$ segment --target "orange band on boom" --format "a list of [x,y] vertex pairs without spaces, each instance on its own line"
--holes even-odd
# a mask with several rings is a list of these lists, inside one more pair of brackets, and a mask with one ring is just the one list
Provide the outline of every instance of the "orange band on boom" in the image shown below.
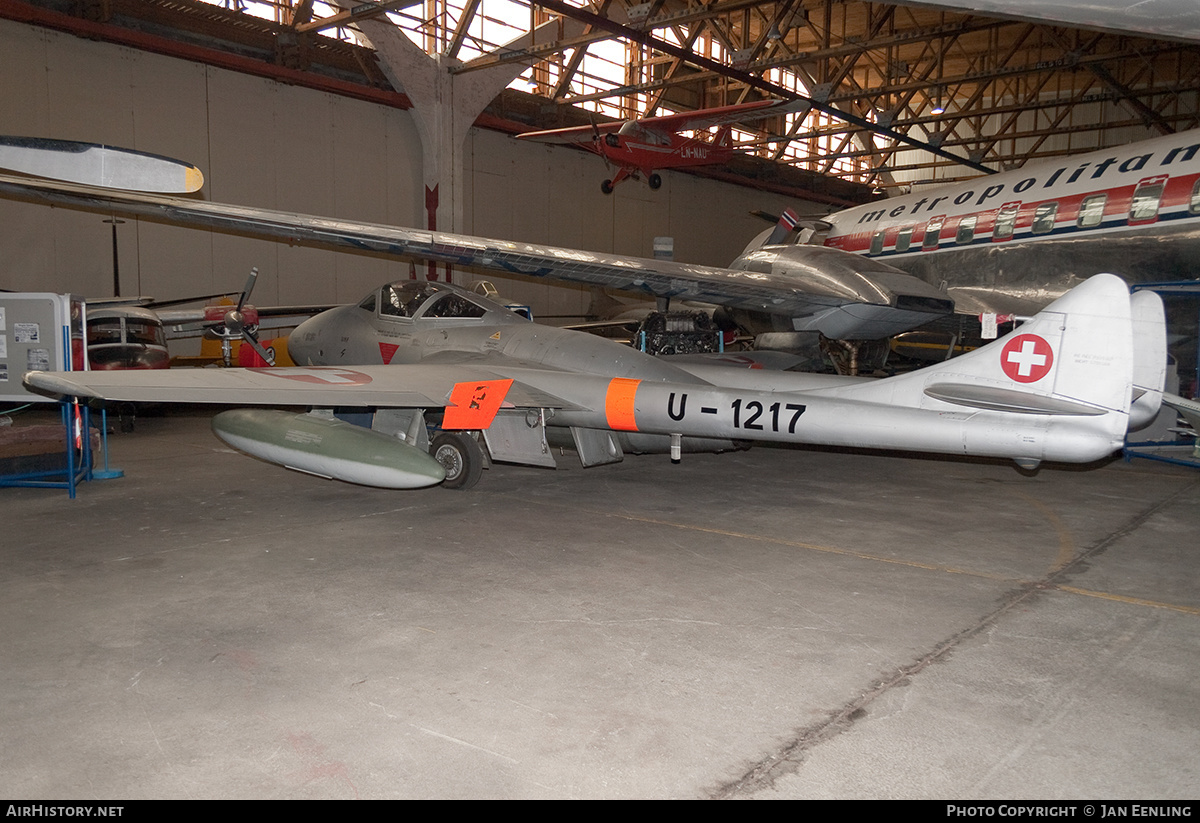
[[638,386],[641,381],[637,379],[615,378],[610,381],[605,398],[605,409],[608,426],[613,430],[638,431],[635,412],[635,398]]

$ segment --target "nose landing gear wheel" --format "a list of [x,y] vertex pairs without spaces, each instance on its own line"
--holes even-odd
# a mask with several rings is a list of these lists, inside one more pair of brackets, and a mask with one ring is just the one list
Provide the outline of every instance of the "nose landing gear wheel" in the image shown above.
[[435,437],[431,445],[430,453],[446,471],[446,477],[442,484],[445,488],[465,490],[474,486],[480,478],[484,461],[482,450],[474,438],[462,433],[444,433]]
[[601,192],[607,195],[613,193],[613,185],[611,180],[606,179],[602,181],[601,186]]
[[652,173],[648,178],[648,182],[649,186],[652,190],[656,190],[660,188],[662,184],[662,177],[656,173]]

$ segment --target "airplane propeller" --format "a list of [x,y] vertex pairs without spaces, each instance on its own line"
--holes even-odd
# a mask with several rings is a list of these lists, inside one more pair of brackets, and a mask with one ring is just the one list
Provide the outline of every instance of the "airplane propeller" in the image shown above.
[[222,354],[226,366],[231,365],[232,340],[241,339],[252,347],[264,361],[274,366],[274,355],[262,346],[256,335],[258,315],[252,307],[249,311],[244,311],[249,297],[256,283],[259,271],[255,266],[251,271],[240,295],[236,307],[224,313],[221,322],[209,329],[209,333],[222,340]]

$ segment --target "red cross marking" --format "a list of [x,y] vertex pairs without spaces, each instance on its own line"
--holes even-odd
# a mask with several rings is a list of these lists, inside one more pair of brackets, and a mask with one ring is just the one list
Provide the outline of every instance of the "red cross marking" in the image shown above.
[[1053,352],[1049,343],[1041,336],[1030,334],[1022,334],[1013,338],[1004,345],[1000,355],[1002,369],[1007,376],[1016,382],[1027,383],[1036,382],[1048,374],[1053,363]]

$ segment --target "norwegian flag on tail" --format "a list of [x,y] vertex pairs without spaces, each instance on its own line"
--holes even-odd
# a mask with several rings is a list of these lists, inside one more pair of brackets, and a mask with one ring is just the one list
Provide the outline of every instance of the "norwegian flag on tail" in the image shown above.
[[784,210],[778,221],[774,230],[768,239],[766,245],[777,245],[783,242],[787,237],[796,227],[800,220],[797,214],[790,208]]

